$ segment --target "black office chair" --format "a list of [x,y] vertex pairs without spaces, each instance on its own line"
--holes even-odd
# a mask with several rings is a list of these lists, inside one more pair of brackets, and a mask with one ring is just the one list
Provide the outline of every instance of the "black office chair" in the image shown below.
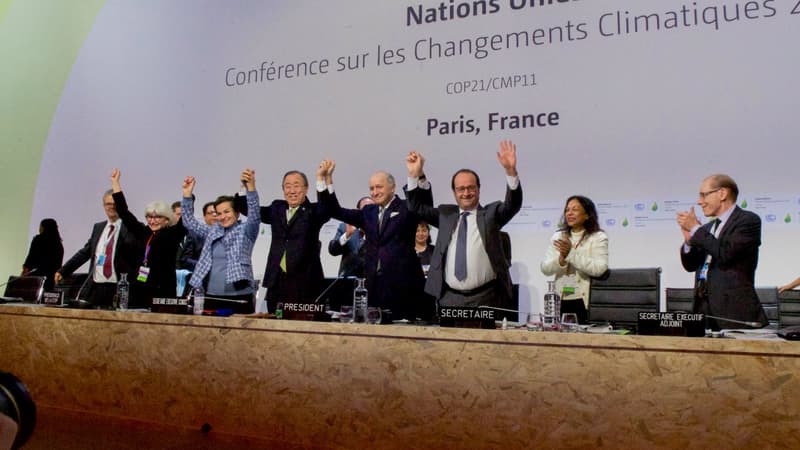
[[654,268],[630,268],[610,269],[606,277],[599,279],[593,279],[591,283],[588,315],[590,323],[609,323],[616,327],[621,327],[635,329],[639,312],[658,312],[660,302],[660,283],[661,267]]
[[44,290],[44,284],[47,277],[41,276],[10,276],[5,286],[5,291],[2,298],[6,301],[18,301],[30,303],[40,303]]
[[778,294],[778,301],[779,299],[778,309],[779,325],[781,328],[789,326],[796,326],[800,325],[800,290],[789,290]]
[[775,287],[757,287],[756,290],[758,297],[769,323],[768,327],[777,328],[779,324],[779,302],[777,288]]
[[666,312],[692,312],[694,300],[694,288],[666,288]]

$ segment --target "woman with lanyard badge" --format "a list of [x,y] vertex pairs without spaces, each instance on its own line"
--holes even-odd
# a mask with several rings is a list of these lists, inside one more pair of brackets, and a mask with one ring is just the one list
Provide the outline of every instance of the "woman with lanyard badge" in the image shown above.
[[172,298],[176,297],[176,252],[186,232],[181,220],[173,226],[174,217],[168,204],[161,202],[152,202],[145,207],[146,224],[138,221],[129,210],[120,185],[120,170],[114,169],[111,176],[113,196],[117,212],[125,227],[135,236],[143,251],[139,266],[132,285],[132,307],[150,307],[154,297]]
[[588,197],[573,195],[567,199],[559,230],[554,234],[540,268],[544,275],[555,275],[556,292],[561,296],[561,313],[575,313],[580,324],[587,323],[590,281],[592,277],[599,277],[608,270],[608,237],[599,227],[597,210],[594,204]]

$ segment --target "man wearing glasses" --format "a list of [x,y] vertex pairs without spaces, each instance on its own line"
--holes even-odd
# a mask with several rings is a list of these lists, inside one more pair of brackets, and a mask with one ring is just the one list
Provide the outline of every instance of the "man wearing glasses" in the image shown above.
[[758,215],[737,207],[738,186],[729,175],[717,174],[705,178],[700,187],[697,205],[701,207],[705,216],[714,219],[702,226],[693,209],[676,214],[684,239],[681,251],[681,261],[686,271],[695,272],[695,296],[693,312],[707,314],[708,326],[713,330],[724,328],[740,328],[744,325],[764,327],[768,322],[755,290],[754,279],[761,239],[761,221]]
[[116,284],[121,273],[127,273],[130,282],[136,276],[135,272],[137,256],[140,252],[137,247],[137,240],[122,223],[116,209],[112,190],[107,190],[103,196],[103,205],[107,220],[94,224],[90,238],[83,247],[74,254],[54,275],[55,282],[60,283],[64,276],[68,276],[85,263],[91,260],[91,265],[88,270],[89,274],[85,287],[78,293],[78,297],[83,297],[94,306],[108,307],[112,305],[112,301],[116,291]]
[[523,196],[516,166],[516,147],[511,141],[505,140],[500,143],[497,159],[505,172],[507,185],[505,200],[493,202],[484,206],[480,204],[480,180],[477,173],[469,169],[458,170],[452,177],[451,184],[456,203],[433,208],[420,200],[431,185],[417,183],[423,170],[424,158],[416,152],[411,152],[407,158],[408,174],[408,200],[410,208],[424,220],[439,229],[434,252],[432,256],[425,291],[439,300],[439,306],[509,306],[513,296],[508,260],[502,245],[501,228],[511,220],[521,208]]

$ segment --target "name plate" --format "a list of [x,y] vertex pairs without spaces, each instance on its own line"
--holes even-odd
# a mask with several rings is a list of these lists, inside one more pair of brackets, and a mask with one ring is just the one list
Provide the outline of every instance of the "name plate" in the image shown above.
[[445,327],[474,328],[491,329],[495,329],[495,312],[493,309],[473,307],[450,307],[442,306],[439,310],[440,326]]
[[152,298],[151,312],[179,314],[190,314],[191,312],[190,300],[185,298]]
[[679,336],[694,337],[701,337],[705,336],[705,326],[704,315],[700,314],[680,312],[638,312],[637,326],[638,334],[643,335]]
[[64,296],[64,291],[60,292],[43,292],[42,302],[43,304],[53,306],[60,306],[64,304],[63,302]]
[[[290,320],[324,321],[330,321],[330,316],[326,313],[324,304],[320,303],[309,303],[287,302],[281,302],[278,307],[282,313],[279,318]],[[276,315],[278,315],[278,311],[276,311]]]

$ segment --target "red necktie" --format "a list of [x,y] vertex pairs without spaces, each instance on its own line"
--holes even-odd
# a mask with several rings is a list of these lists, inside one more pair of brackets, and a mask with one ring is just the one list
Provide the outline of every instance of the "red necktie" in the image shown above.
[[109,230],[107,237],[107,243],[105,251],[105,255],[103,267],[103,274],[105,278],[110,278],[112,274],[112,260],[114,244],[113,235],[114,230],[115,226],[111,224]]

